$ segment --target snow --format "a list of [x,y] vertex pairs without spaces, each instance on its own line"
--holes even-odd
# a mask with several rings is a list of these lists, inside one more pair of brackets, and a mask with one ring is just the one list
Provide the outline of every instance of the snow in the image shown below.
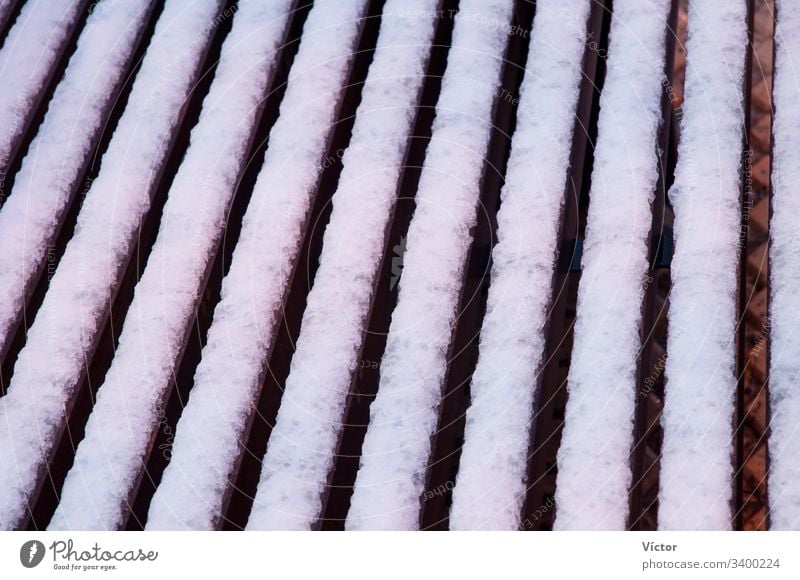
[[115,293],[125,266],[135,246],[138,227],[150,204],[150,197],[157,171],[168,152],[169,138],[175,129],[180,111],[198,75],[198,69],[210,39],[214,19],[220,7],[220,0],[204,0],[189,4],[176,0],[169,0],[162,13],[129,97],[128,104],[101,163],[101,171],[88,190],[73,238],[68,245],[35,321],[29,330],[26,343],[17,360],[7,395],[0,400],[0,445],[6,452],[0,455],[0,528],[12,528],[25,516],[25,505],[41,475],[39,470],[53,452],[64,417],[64,409],[73,398],[95,338],[101,330],[107,314],[107,305]]
[[0,211],[0,245],[4,250],[0,255],[0,294],[5,298],[0,304],[0,353],[4,353],[20,320],[26,298],[32,292],[79,182],[92,153],[92,148],[111,108],[113,95],[124,80],[123,75],[132,56],[151,8],[146,0],[116,0],[105,9],[93,11],[80,37],[76,51],[70,59],[64,78],[58,85],[43,123],[33,141],[16,178],[13,194]]
[[45,90],[47,78],[65,47],[86,3],[84,0],[33,0],[25,3],[20,14],[9,31],[0,51],[0,77],[15,80],[0,85],[0,201],[9,194],[5,190],[6,172],[11,161],[12,149],[33,116],[36,102]]
[[397,306],[393,314],[380,373],[379,391],[371,407],[371,416],[346,525],[347,529],[414,529],[418,527],[420,503],[431,446],[429,441],[436,428],[441,390],[447,364],[446,359],[459,300],[465,259],[471,242],[470,228],[476,223],[479,190],[492,124],[493,105],[499,94],[499,82],[514,4],[511,0],[463,0],[456,18],[454,32],[432,134],[416,198],[417,207],[409,229]]
[[800,286],[800,257],[797,244],[797,217],[800,213],[800,203],[793,189],[800,180],[800,148],[797,142],[797,128],[800,123],[800,110],[796,107],[800,96],[797,67],[800,62],[800,39],[795,32],[800,24],[800,7],[797,3],[778,0],[776,7],[777,19],[775,37],[776,42],[774,92],[772,203],[770,263],[770,316],[765,331],[769,332],[770,352],[769,390],[771,414],[769,444],[769,507],[771,530],[798,530],[800,526],[800,460],[797,453],[800,436],[800,395],[797,391],[797,374],[800,346],[796,333],[799,324],[800,308],[798,293]]
[[665,404],[662,421],[664,432],[660,473],[659,528],[669,530],[731,529],[733,418],[737,382],[734,374],[737,278],[740,226],[740,184],[743,114],[743,77],[746,46],[746,1],[704,0],[690,3],[688,19],[687,69],[684,110],[675,181],[669,193],[675,213],[675,252],[671,269],[673,285],[670,299]]
[[125,520],[128,500],[135,489],[165,405],[169,387],[194,316],[204,280],[223,232],[227,212],[248,153],[260,106],[264,100],[284,36],[293,0],[264,3],[259,0],[240,1],[234,18],[233,27],[223,45],[221,58],[197,125],[193,128],[188,149],[170,189],[154,247],[138,285],[120,335],[118,347],[87,424],[85,437],[77,449],[74,465],[67,476],[59,504],[50,527],[54,529],[117,529]]
[[623,530],[626,526],[634,413],[637,395],[636,373],[640,342],[639,330],[648,266],[648,243],[652,220],[651,206],[658,178],[657,140],[661,121],[666,29],[670,0],[622,0],[614,3],[606,81],[603,88],[578,298],[573,350],[567,385],[568,395],[562,439],[557,458],[558,472],[555,500],[557,506],[556,529],[600,529]]
[[[569,163],[586,36],[586,22],[592,2],[585,0],[540,0],[537,4],[526,71],[520,93],[516,124],[498,218],[498,242],[494,249],[488,305],[480,337],[480,355],[471,385],[472,400],[466,416],[465,436],[450,516],[450,529],[487,529],[514,530],[520,526],[521,503],[524,498],[528,446],[536,378],[544,347],[544,337],[567,170]],[[525,216],[538,215],[535,229]]]
[[[48,465],[129,261],[171,142],[219,20],[234,18],[213,83],[168,197],[157,239],[122,330],[118,347],[67,478],[50,529],[114,529],[122,526],[156,433],[211,262],[223,236],[227,215],[283,41],[294,0],[240,0],[235,11],[221,15],[223,0],[168,0],[96,179],[85,185],[78,223],[16,363],[7,395],[0,402],[0,529],[20,528]],[[742,140],[744,60],[746,45],[746,0],[690,0],[687,78],[676,180],[669,194],[676,215],[658,521],[661,529],[731,529],[731,510],[737,278],[740,235]],[[295,266],[361,28],[369,0],[318,0],[311,11],[208,337],[147,524],[148,529],[213,529],[219,527]],[[563,438],[558,456],[557,529],[625,529],[641,323],[664,82],[664,32],[671,0],[616,0],[607,77],[603,90]],[[477,211],[486,155],[515,2],[511,0],[462,0],[403,259],[404,267],[346,528],[417,530],[428,466]],[[319,520],[339,444],[349,389],[357,366],[436,23],[444,14],[438,0],[386,0],[378,42],[347,151],[342,151],[342,172],[275,427],[271,433],[248,529],[310,529]],[[452,529],[517,529],[525,493],[526,461],[542,353],[584,50],[593,50],[584,30],[591,0],[539,0],[498,221],[491,282],[450,521]],[[48,255],[153,4],[143,0],[109,0],[94,7],[10,193],[4,170],[88,1],[29,0],[0,48],[0,95],[0,260],[0,354],[5,348]],[[794,104],[800,94],[791,59],[800,53],[800,41],[781,33],[800,27],[800,8],[778,0],[770,319],[771,358],[770,509],[774,529],[800,528],[800,461],[791,453],[800,441],[800,396],[794,392],[800,348],[794,334],[800,252],[793,248],[799,204],[790,189],[800,176]]]
[[222,298],[218,304],[186,408],[178,422],[171,460],[152,501],[147,523],[147,529],[215,529],[221,521],[225,491],[230,489],[250,416],[257,401],[261,379],[292,272],[297,259],[308,214],[326,153],[326,148],[337,121],[338,101],[350,70],[368,2],[360,0],[319,0],[308,16],[277,121],[270,134],[269,147],[244,219],[240,239],[233,255],[230,271],[223,281]]
[[378,43],[357,114],[350,145],[343,157],[343,171],[333,201],[332,215],[325,232],[320,265],[307,304],[280,409],[263,464],[260,482],[247,529],[309,529],[318,519],[323,508],[321,500],[332,469],[351,381],[363,336],[375,280],[379,270],[389,223],[397,197],[397,187],[411,134],[435,28],[433,19],[426,15],[436,9],[437,2],[430,0],[390,0],[384,7]]

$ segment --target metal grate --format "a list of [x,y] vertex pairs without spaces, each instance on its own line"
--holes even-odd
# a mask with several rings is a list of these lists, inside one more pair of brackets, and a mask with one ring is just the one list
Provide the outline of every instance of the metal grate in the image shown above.
[[[768,264],[774,8],[771,0],[748,0],[750,45],[746,67],[743,175],[754,182],[742,192],[744,238],[738,289],[737,370],[739,378],[732,454],[735,476],[731,484],[732,524],[737,530],[768,528],[766,434],[769,422],[767,383],[769,353]],[[556,520],[557,459],[564,423],[581,269],[581,250],[586,231],[594,157],[615,1],[591,0],[570,160],[558,229],[559,260],[553,272],[542,364],[538,369],[531,432],[518,434],[529,440],[526,492],[520,516],[520,529],[549,530]],[[480,352],[480,338],[491,284],[492,250],[498,239],[497,215],[519,113],[520,89],[530,57],[531,30],[541,9],[533,0],[515,0],[503,67],[491,116],[491,137],[482,170],[477,217],[461,281],[457,319],[450,333],[447,365],[419,510],[419,529],[448,530],[453,488],[457,486],[471,383]],[[126,256],[94,334],[87,337],[82,369],[57,425],[51,452],[41,458],[34,488],[26,490],[25,517],[8,522],[0,515],[4,527],[44,530],[57,510],[64,485],[119,344],[119,336],[157,236],[170,189],[190,147],[190,134],[200,117],[237,15],[237,3],[232,0],[217,6],[220,15],[206,43],[201,43],[191,86],[147,186],[151,205],[140,223],[134,253]],[[347,82],[335,96],[336,122],[328,130],[327,143],[300,241],[260,376],[256,401],[249,411],[240,455],[228,480],[216,526],[221,529],[244,529],[258,489],[263,460],[282,402],[310,290],[314,284],[340,176],[379,37],[385,0],[370,0],[359,25],[357,47],[348,64]],[[406,239],[417,205],[415,197],[423,171],[459,11],[467,0],[440,0],[434,18],[435,32],[397,187],[397,201],[391,212],[355,367],[351,371],[345,409],[318,520],[311,527],[328,530],[344,529],[370,419],[370,406],[379,392],[382,360],[398,297]],[[629,497],[619,499],[627,508],[627,529],[657,530],[665,362],[669,355],[668,319],[674,218],[667,194],[673,182],[680,132],[683,77],[685,69],[686,2],[673,0],[665,29],[666,53],[658,148],[658,179],[653,205],[647,279],[642,310],[630,468],[632,475]],[[259,104],[222,237],[208,261],[169,383],[160,405],[162,412],[124,506],[123,529],[144,529],[154,496],[167,466],[179,419],[189,399],[247,208],[270,143],[310,12],[316,3],[298,0],[289,18],[267,93]],[[170,0],[150,2],[133,52],[92,136],[90,149],[69,189],[68,202],[53,223],[45,254],[31,261],[34,271],[5,342],[0,341],[0,395],[13,398],[15,368],[77,226],[86,195],[103,169],[102,158],[125,111],[134,105],[128,100],[157,25]],[[90,17],[88,2],[81,2],[79,18],[70,26],[47,77],[23,113],[22,132],[10,142],[10,156],[0,167],[5,187],[0,193],[0,213],[20,186],[14,181],[40,127],[46,122],[49,104]],[[13,1],[0,17],[0,43],[12,33],[28,3]],[[526,215],[532,229],[544,218]]]

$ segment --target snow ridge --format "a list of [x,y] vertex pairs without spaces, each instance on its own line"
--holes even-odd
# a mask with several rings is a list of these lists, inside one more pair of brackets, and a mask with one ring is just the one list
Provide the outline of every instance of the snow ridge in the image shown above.
[[67,67],[64,78],[57,87],[43,123],[35,137],[16,177],[14,193],[0,211],[0,292],[4,299],[0,304],[0,354],[5,352],[21,315],[25,298],[30,294],[66,211],[77,181],[91,154],[91,146],[112,105],[111,100],[133,55],[136,44],[152,7],[146,0],[116,0],[105,9],[92,12]]
[[648,238],[652,222],[651,207],[658,179],[657,140],[661,121],[666,27],[670,5],[668,0],[616,0],[611,26],[606,82],[603,87],[577,307],[574,342],[567,387],[569,396],[566,408],[563,433],[558,455],[558,473],[555,501],[557,506],[556,529],[625,529],[631,475],[629,458],[633,440],[633,422],[636,399],[636,371],[640,345],[639,329],[648,267]]
[[343,159],[343,170],[333,202],[331,218],[325,232],[319,269],[309,296],[279,413],[263,464],[260,483],[247,529],[308,529],[316,522],[322,509],[321,498],[329,478],[341,430],[346,401],[368,314],[374,281],[379,271],[388,223],[397,197],[397,188],[424,78],[435,27],[431,14],[438,2],[430,0],[391,0],[384,6],[377,48],[365,84],[350,143]]
[[[521,88],[516,127],[498,214],[498,242],[492,252],[491,286],[480,341],[480,352],[471,387],[472,404],[467,410],[465,436],[450,517],[450,529],[517,529],[520,524],[521,504],[524,499],[528,444],[537,370],[544,348],[544,335],[567,170],[569,161],[587,32],[586,24],[592,2],[585,0],[540,0],[536,7],[528,63]],[[538,215],[536,227],[532,228],[527,216]]]
[[223,45],[220,60],[197,125],[192,129],[190,145],[171,186],[155,244],[138,285],[120,335],[118,347],[87,424],[85,437],[78,447],[73,466],[66,478],[60,503],[49,527],[56,529],[116,529],[124,522],[126,504],[135,486],[153,436],[161,418],[177,360],[194,315],[201,286],[224,228],[226,215],[248,150],[259,110],[279,54],[293,0],[264,3],[259,0],[241,0],[235,14],[232,28]]
[[224,495],[233,484],[234,469],[241,452],[240,444],[247,439],[247,422],[259,392],[259,380],[274,337],[273,331],[301,244],[304,225],[323,164],[327,142],[335,126],[339,94],[346,82],[367,4],[361,0],[318,0],[308,17],[277,121],[271,132],[269,146],[244,218],[241,235],[232,259],[231,268],[223,283],[221,300],[217,307],[187,405],[178,423],[171,460],[152,501],[147,524],[147,529],[214,529],[222,516]]
[[453,39],[417,195],[416,208],[408,233],[397,306],[394,310],[381,366],[379,391],[371,407],[371,416],[346,526],[350,529],[415,529],[419,524],[419,508],[430,451],[430,439],[436,427],[447,354],[458,306],[464,264],[471,241],[470,229],[477,222],[480,182],[492,126],[493,105],[498,97],[501,73],[515,3],[510,0],[463,0],[456,16]]
[[0,445],[6,452],[0,455],[0,529],[13,528],[24,516],[27,502],[44,465],[53,451],[65,414],[84,369],[85,360],[104,321],[109,302],[115,293],[122,273],[135,244],[138,227],[150,204],[151,185],[163,160],[180,111],[196,78],[200,62],[210,39],[213,21],[221,4],[221,0],[203,0],[188,4],[179,0],[169,0],[162,13],[129,97],[128,104],[102,160],[100,172],[88,191],[79,215],[76,230],[50,283],[50,287],[16,363],[7,395],[0,400]]
[[800,37],[796,33],[800,24],[800,6],[795,2],[780,0],[776,3],[777,20],[775,36],[776,46],[774,89],[774,123],[773,180],[770,263],[771,288],[770,345],[771,368],[769,373],[771,409],[769,448],[770,456],[769,491],[771,530],[800,530],[800,460],[796,450],[800,447],[800,430],[797,425],[800,414],[800,395],[797,390],[797,363],[800,358],[800,341],[795,333],[800,324],[800,307],[797,290],[800,286],[800,256],[797,249],[797,217],[800,213],[800,201],[794,193],[794,185],[800,182],[800,146],[797,142],[796,129],[800,124],[800,88],[798,84],[800,61]]
[[[0,52],[0,78],[14,79],[14,82],[4,82],[0,87],[0,171],[5,172],[8,166],[13,145],[20,136],[34,113],[34,105],[44,90],[47,78],[68,41],[73,29],[77,26],[82,10],[89,3],[85,0],[32,0],[25,3],[19,16],[11,28]],[[0,199],[8,193],[2,188],[7,177],[3,172],[0,176]]]
[[667,530],[725,530],[731,527],[733,419],[737,381],[735,375],[735,346],[737,271],[739,252],[743,109],[743,79],[746,47],[746,2],[742,0],[694,0],[689,6],[688,53],[684,108],[675,180],[669,194],[675,213],[675,252],[671,268],[672,282],[668,327],[668,356],[665,369],[665,405],[661,420],[664,431],[660,479],[659,528]]

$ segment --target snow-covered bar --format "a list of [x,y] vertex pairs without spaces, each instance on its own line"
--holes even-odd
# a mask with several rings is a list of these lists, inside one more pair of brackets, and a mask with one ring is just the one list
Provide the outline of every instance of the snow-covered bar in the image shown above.
[[87,4],[88,0],[33,0],[26,2],[4,41],[0,50],[0,77],[6,80],[0,84],[0,205],[9,193],[5,188],[8,169],[23,134],[31,122],[37,107],[47,88],[48,79],[53,75],[59,59],[65,50]]
[[381,368],[379,390],[370,410],[370,420],[346,525],[347,529],[416,529],[419,525],[421,499],[447,364],[447,353],[457,312],[466,257],[471,243],[470,229],[476,222],[480,183],[493,122],[493,106],[497,98],[514,6],[513,0],[463,0],[460,5],[429,144],[416,198],[416,209],[409,229],[397,304],[392,318]]
[[[221,302],[217,305],[187,405],[178,423],[170,463],[152,500],[147,522],[147,529],[215,529],[221,522],[226,494],[234,484],[237,466],[261,386],[267,357],[276,338],[282,305],[288,290],[297,262],[331,135],[335,128],[338,113],[366,14],[367,2],[360,0],[318,0],[308,17],[276,123],[272,129],[265,159],[244,217],[241,236],[233,255],[230,272],[223,281]],[[397,52],[383,51],[385,20],[370,75],[378,66],[386,76],[392,75],[392,98],[406,105],[406,92],[395,85],[404,75],[404,63],[396,61]],[[406,51],[415,40],[427,47],[428,38],[405,35],[390,40]],[[373,94],[379,88],[369,79],[363,91],[361,110],[374,98]],[[355,126],[353,139],[358,140],[360,119]]]
[[800,530],[800,439],[800,393],[798,389],[798,362],[800,358],[800,305],[798,299],[800,284],[800,258],[797,233],[800,204],[796,189],[800,179],[800,147],[797,142],[800,123],[800,89],[797,65],[800,60],[800,4],[792,1],[778,0],[776,4],[777,19],[775,33],[773,149],[771,241],[770,258],[770,361],[769,384],[771,418],[769,443],[770,467],[768,483],[771,530]]
[[51,529],[115,529],[125,522],[129,500],[137,488],[173,378],[191,326],[207,275],[223,233],[227,213],[248,154],[257,122],[285,36],[286,27],[294,0],[264,3],[259,0],[241,0],[234,18],[232,30],[224,41],[220,60],[197,125],[193,128],[189,147],[170,189],[155,243],[120,334],[118,347],[87,424],[85,437],[78,447],[73,466],[66,478],[60,503],[50,525]]
[[108,4],[107,8],[92,11],[68,65],[64,78],[57,87],[44,120],[16,177],[13,195],[0,210],[0,294],[4,297],[0,304],[0,362],[23,315],[24,306],[36,283],[68,209],[77,192],[79,181],[89,161],[113,102],[134,54],[153,4],[145,0],[118,0]]
[[331,218],[325,232],[319,270],[309,297],[280,408],[263,464],[260,482],[247,529],[309,529],[320,517],[324,492],[333,466],[351,381],[364,335],[365,324],[391,218],[398,194],[397,190],[429,58],[435,27],[433,17],[439,0],[390,0],[384,7],[375,55],[368,73],[349,146],[343,158],[343,172],[334,196]]
[[[539,0],[536,9],[526,70],[522,84],[515,131],[498,214],[498,242],[494,249],[488,305],[480,337],[480,355],[471,385],[471,404],[467,412],[465,437],[450,515],[450,529],[487,529],[514,530],[520,526],[521,505],[525,492],[525,474],[537,371],[544,347],[544,336],[562,207],[587,35],[586,23],[591,6],[591,0]],[[527,216],[539,216],[533,228]]]
[[197,78],[222,1],[204,0],[188,3],[178,0],[169,0],[158,22],[130,94],[128,104],[102,160],[100,172],[86,195],[74,235],[67,247],[43,303],[27,336],[27,341],[16,362],[7,395],[0,401],[0,529],[15,528],[25,517],[27,507],[45,475],[45,469],[58,441],[86,364],[107,317],[109,303],[113,298],[136,243],[137,230],[150,205],[155,181],[169,151],[170,139],[182,117],[181,111]]
[[651,207],[658,178],[657,138],[662,116],[662,95],[669,0],[619,0],[614,3],[605,83],[602,92],[577,308],[573,351],[567,385],[568,395],[562,439],[557,458],[556,529],[625,529],[628,510],[628,489],[631,480],[630,463],[636,395],[636,373],[640,344],[639,328],[648,264],[648,240],[652,219]]
[[739,255],[741,179],[743,150],[743,90],[745,55],[747,47],[747,2],[743,0],[694,0],[689,2],[686,82],[684,108],[674,185],[668,193],[674,209],[675,252],[671,268],[672,284],[668,325],[668,356],[665,369],[665,405],[662,417],[663,434],[658,521],[660,530],[723,530],[731,528],[733,428],[737,382],[735,374],[737,267]]

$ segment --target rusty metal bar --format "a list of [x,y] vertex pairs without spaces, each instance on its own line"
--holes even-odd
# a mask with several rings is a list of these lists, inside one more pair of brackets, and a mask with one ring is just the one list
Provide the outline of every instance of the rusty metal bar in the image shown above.
[[733,519],[734,529],[741,529],[742,525],[743,470],[744,456],[744,433],[742,421],[746,413],[744,391],[744,374],[747,363],[746,354],[744,318],[748,303],[747,288],[747,257],[746,246],[749,210],[752,206],[752,159],[753,153],[751,147],[751,90],[754,12],[754,0],[747,0],[747,49],[745,59],[744,86],[744,116],[741,173],[741,219],[739,277],[739,284],[737,301],[736,356],[737,377],[736,416],[734,426],[735,440],[734,471],[734,494],[733,501],[734,515]]
[[744,115],[741,166],[741,226],[740,235],[739,286],[737,292],[736,361],[737,382],[736,409],[734,424],[735,451],[733,458],[734,475],[732,504],[733,512],[733,529],[741,529],[743,524],[742,515],[744,446],[743,418],[746,414],[744,390],[744,374],[747,364],[746,356],[745,315],[748,303],[747,288],[747,253],[746,249],[748,224],[746,219],[752,206],[752,159],[753,153],[751,147],[751,90],[754,12],[754,0],[747,0],[747,46],[745,60],[743,91],[744,95]]
[[[769,333],[769,282],[766,283],[766,300],[763,317],[756,313],[760,278],[769,276],[769,250],[765,255],[753,280],[749,277],[749,260],[760,249],[754,216],[756,204],[754,167],[756,143],[754,136],[753,114],[755,107],[753,96],[754,76],[756,0],[748,0],[748,44],[746,56],[744,84],[744,112],[742,168],[741,226],[737,326],[737,387],[735,430],[733,521],[734,529],[769,529],[769,518],[766,477],[769,470],[769,455],[767,451],[762,475],[748,486],[748,464],[753,458],[761,445],[766,446],[769,428],[769,406],[768,377],[770,360]],[[766,229],[767,247],[771,246],[769,235],[769,221],[772,205],[772,140],[771,123],[774,115],[770,112],[769,175],[767,182],[766,202],[769,208],[767,219],[761,226]],[[754,428],[753,408],[747,401],[754,388],[758,390],[752,399],[763,398],[765,407],[765,421],[761,429]],[[765,515],[757,522],[749,521],[758,513],[749,509],[757,496],[763,494],[764,503],[762,507]],[[766,365],[764,376],[759,378],[754,371],[754,362],[763,351]],[[758,438],[749,450],[748,431]],[[756,342],[751,342],[753,326],[758,326]],[[774,25],[773,25],[772,63],[775,59]],[[769,104],[772,108],[772,96],[770,92]]]

